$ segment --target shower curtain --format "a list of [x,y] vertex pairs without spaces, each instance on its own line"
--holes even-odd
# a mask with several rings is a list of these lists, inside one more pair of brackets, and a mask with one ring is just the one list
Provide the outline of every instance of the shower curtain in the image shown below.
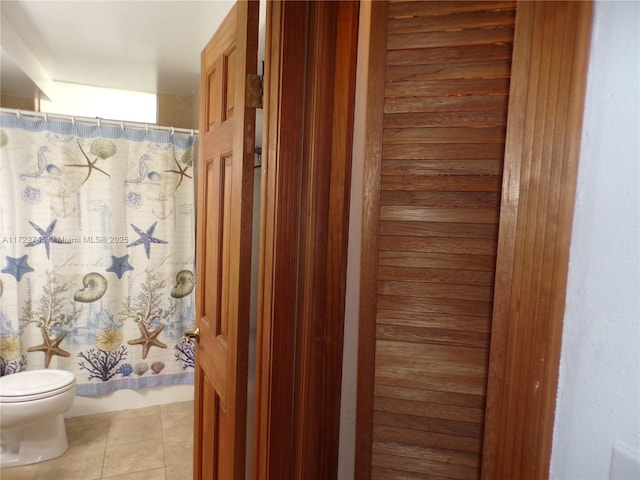
[[117,390],[193,382],[194,345],[182,337],[183,332],[193,327],[195,314],[194,291],[194,194],[193,171],[197,134],[103,122],[38,116],[2,111],[0,118],[0,370],[1,376],[28,369],[57,368],[72,371],[76,377],[78,395],[97,395]]

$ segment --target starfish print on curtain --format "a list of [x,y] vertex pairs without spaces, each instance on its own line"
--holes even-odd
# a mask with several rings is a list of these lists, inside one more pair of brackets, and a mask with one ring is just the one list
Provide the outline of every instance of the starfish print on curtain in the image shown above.
[[60,344],[67,335],[67,332],[64,332],[52,340],[45,328],[41,328],[41,332],[43,340],[43,344],[32,347],[27,349],[28,352],[35,352],[40,351],[45,354],[45,368],[49,367],[52,358],[55,356],[69,357],[70,353],[60,348]]
[[24,256],[17,258],[6,256],[7,266],[0,271],[4,273],[10,274],[14,276],[18,282],[22,279],[22,277],[25,273],[34,272],[34,269],[28,265],[28,255],[24,255]]
[[134,267],[130,265],[129,260],[129,255],[125,255],[121,257],[113,256],[112,254],[112,265],[105,270],[108,272],[114,272],[120,280],[126,271],[134,270]]
[[177,170],[165,170],[166,173],[174,173],[179,175],[179,180],[176,189],[178,189],[182,183],[184,178],[186,177],[187,178],[192,179],[192,176],[188,175],[186,172],[190,165],[186,164],[184,168],[181,167],[175,155],[175,153],[173,157],[177,168]]
[[82,182],[82,185],[84,185],[86,181],[90,178],[91,174],[94,169],[104,174],[108,177],[111,176],[106,172],[100,168],[96,166],[98,160],[97,156],[93,162],[89,158],[78,141],[78,146],[86,160],[87,164],[65,164],[66,167],[88,168],[87,174],[85,178]]
[[32,247],[40,244],[44,244],[46,253],[48,260],[50,257],[50,243],[65,244],[72,243],[68,240],[62,239],[58,237],[52,235],[54,229],[57,222],[57,220],[53,220],[49,225],[46,230],[43,229],[34,223],[30,221],[29,222],[34,229],[41,235],[34,240],[26,244],[27,247]]
[[142,355],[142,359],[146,359],[150,349],[154,346],[161,348],[166,349],[167,345],[160,341],[157,338],[164,328],[163,324],[155,330],[151,331],[141,322],[138,322],[138,327],[142,337],[126,342],[130,345],[142,345],[143,349]]
[[150,247],[151,243],[160,244],[166,244],[169,242],[153,237],[157,222],[154,222],[152,226],[148,228],[146,232],[141,230],[136,225],[131,224],[131,226],[141,238],[135,241],[128,244],[127,247],[137,246],[143,244],[147,258],[150,258]]

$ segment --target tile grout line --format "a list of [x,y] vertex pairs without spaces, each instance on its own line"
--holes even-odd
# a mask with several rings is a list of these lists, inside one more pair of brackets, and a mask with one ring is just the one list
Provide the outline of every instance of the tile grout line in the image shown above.
[[109,417],[109,421],[105,439],[103,452],[102,457],[102,462],[100,475],[100,479],[102,480],[104,479],[105,467],[107,452],[109,437],[112,425],[112,416],[110,412]]

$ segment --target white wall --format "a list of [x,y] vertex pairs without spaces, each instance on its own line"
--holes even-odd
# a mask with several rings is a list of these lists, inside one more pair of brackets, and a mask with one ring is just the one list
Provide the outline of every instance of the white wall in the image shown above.
[[640,95],[640,2],[596,1],[595,11],[573,229],[552,458],[550,478],[566,480],[600,480],[609,478],[613,447],[616,442],[621,442],[636,452],[640,451],[640,263],[639,259]]
[[74,401],[72,406],[65,414],[65,418],[103,413],[128,409],[133,409],[184,401],[192,401],[194,397],[194,387],[191,383],[186,385],[174,385],[170,386],[149,388],[134,390],[119,390],[108,394],[96,396],[77,396]]

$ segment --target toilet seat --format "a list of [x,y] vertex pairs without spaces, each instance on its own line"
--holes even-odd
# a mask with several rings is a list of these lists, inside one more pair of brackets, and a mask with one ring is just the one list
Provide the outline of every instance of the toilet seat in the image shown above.
[[0,403],[11,403],[31,401],[49,397],[63,393],[73,387],[75,383],[75,378],[74,374],[68,371],[53,369],[44,369],[40,370],[35,370],[25,371],[10,375],[0,377]]

